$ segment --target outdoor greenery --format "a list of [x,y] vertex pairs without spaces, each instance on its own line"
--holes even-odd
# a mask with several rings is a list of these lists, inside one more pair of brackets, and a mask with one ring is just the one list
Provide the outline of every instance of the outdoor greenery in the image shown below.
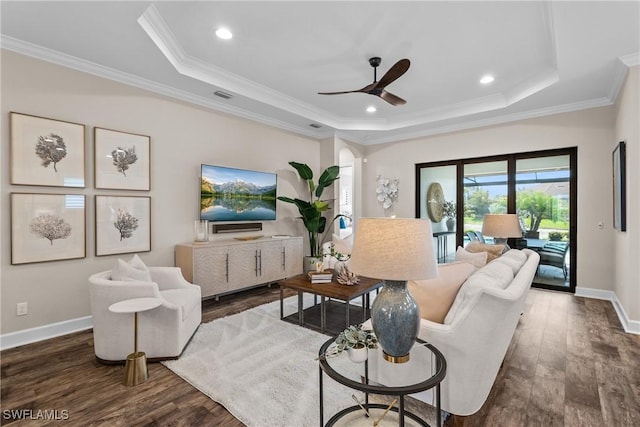
[[[516,205],[526,231],[536,232],[540,229],[551,230],[569,230],[569,208],[566,200],[538,191],[521,189],[517,191]],[[476,187],[465,188],[465,224],[481,224],[485,214],[498,214],[507,213],[507,195],[490,198],[489,191]]]
[[551,219],[552,209],[554,200],[552,196],[544,193],[530,190],[526,190],[517,192],[517,205],[520,211],[521,217],[528,219],[528,226],[526,220],[524,225],[527,225],[527,231],[534,232],[538,230],[543,219]]

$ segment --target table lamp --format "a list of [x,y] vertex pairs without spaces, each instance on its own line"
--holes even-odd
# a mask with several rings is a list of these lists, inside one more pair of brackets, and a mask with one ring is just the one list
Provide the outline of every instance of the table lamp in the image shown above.
[[496,244],[505,244],[508,248],[507,241],[508,238],[522,238],[522,231],[518,217],[516,214],[488,214],[484,216],[482,228],[482,234],[485,236],[493,237]]
[[382,218],[362,218],[357,222],[354,234],[354,241],[351,258],[349,262],[349,270],[357,274],[383,280],[382,289],[375,299],[371,308],[371,317],[374,332],[383,351],[384,358],[393,363],[402,363],[409,360],[409,353],[417,336],[420,323],[420,313],[417,305],[407,288],[407,280],[429,279],[437,277],[438,273],[433,246],[433,238],[430,221],[418,219]]

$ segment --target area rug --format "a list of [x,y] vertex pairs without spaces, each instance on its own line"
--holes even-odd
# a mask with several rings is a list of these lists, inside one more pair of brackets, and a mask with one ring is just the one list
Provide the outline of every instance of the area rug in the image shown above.
[[[227,317],[201,325],[182,355],[178,360],[162,362],[164,365],[215,401],[227,408],[231,414],[250,427],[290,427],[319,426],[319,370],[317,358],[319,349],[329,336],[279,320],[279,300]],[[341,385],[324,374],[324,422],[340,410],[355,404],[352,394],[362,400],[362,394]],[[372,421],[359,414],[349,417],[348,426],[372,425]],[[285,299],[285,315],[296,311],[296,298]],[[345,363],[344,368],[359,371],[363,366],[349,361],[347,357],[342,357],[338,362]],[[380,425],[397,425],[397,419],[390,413]],[[305,306],[311,303],[307,299]]]
[[[163,362],[167,367],[214,400],[226,407],[229,412],[248,426],[317,426],[319,422],[318,353],[321,345],[330,337],[286,322],[279,320],[279,300],[227,317],[201,325],[179,360]],[[324,404],[327,415],[354,404],[352,397],[353,391],[341,386],[325,376]],[[296,297],[285,300],[287,314],[295,312]]]

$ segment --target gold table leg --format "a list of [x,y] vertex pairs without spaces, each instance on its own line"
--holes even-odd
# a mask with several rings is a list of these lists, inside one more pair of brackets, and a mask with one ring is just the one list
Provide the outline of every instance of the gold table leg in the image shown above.
[[148,371],[146,361],[146,356],[144,352],[138,352],[137,347],[138,321],[138,313],[134,312],[134,353],[129,354],[126,360],[124,372],[124,385],[129,386],[133,386],[144,383],[148,378]]

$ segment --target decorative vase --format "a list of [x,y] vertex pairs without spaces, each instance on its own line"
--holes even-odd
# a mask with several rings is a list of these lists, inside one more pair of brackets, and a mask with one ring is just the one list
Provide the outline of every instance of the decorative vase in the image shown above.
[[209,242],[209,227],[208,220],[195,220],[194,229],[194,240],[197,242]]
[[361,344],[361,347],[355,347],[351,348],[351,347],[347,349],[348,356],[351,361],[355,363],[361,363],[367,360],[368,356],[368,351],[367,347]]
[[345,269],[347,265],[346,261],[342,261],[338,260],[340,261],[336,261],[333,267],[334,270],[337,275],[341,274],[344,269]]
[[454,231],[455,229],[456,222],[454,218],[449,218],[446,220],[446,224],[448,231]]
[[[322,257],[305,256],[303,260],[303,270],[304,274],[306,274],[311,271],[318,271],[317,269],[317,265],[323,263],[323,257]],[[322,267],[321,270],[322,272]]]
[[419,308],[408,290],[406,281],[384,280],[382,289],[375,299],[371,308],[371,314],[373,330],[383,351],[383,357],[388,361],[394,363],[403,363],[409,360],[409,353],[417,336],[420,324]]

